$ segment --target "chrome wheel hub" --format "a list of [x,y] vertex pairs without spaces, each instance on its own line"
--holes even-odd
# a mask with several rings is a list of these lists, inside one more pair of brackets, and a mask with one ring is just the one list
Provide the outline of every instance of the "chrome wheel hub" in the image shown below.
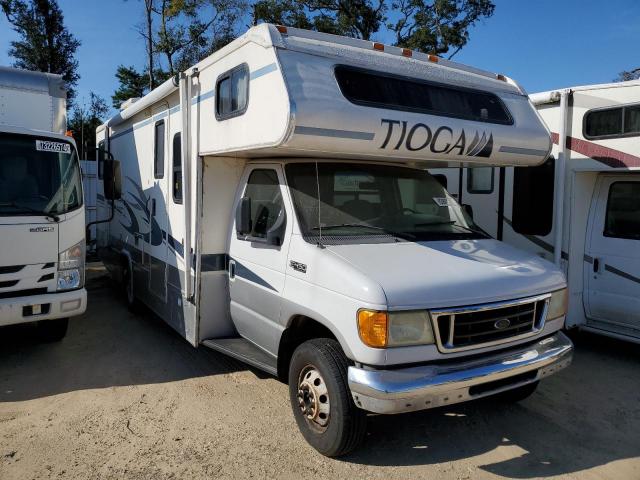
[[328,390],[325,382],[317,369],[313,366],[309,365],[303,369],[299,377],[297,396],[300,410],[307,420],[319,427],[324,428],[328,425],[330,416],[330,404]]

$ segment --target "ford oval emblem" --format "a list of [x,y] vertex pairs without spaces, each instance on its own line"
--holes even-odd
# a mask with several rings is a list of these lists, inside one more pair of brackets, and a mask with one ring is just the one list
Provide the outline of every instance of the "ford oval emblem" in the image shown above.
[[511,324],[510,320],[507,318],[504,318],[497,320],[494,324],[495,329],[499,330],[503,330],[509,327]]

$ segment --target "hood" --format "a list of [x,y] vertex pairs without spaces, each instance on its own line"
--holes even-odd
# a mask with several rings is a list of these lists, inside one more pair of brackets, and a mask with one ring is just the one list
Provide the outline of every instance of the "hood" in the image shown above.
[[326,246],[329,251],[362,272],[382,287],[390,308],[434,308],[460,306],[519,298],[548,292],[565,286],[565,276],[550,262],[492,239],[458,240],[427,242],[403,242],[382,244]]
[[58,238],[59,224],[47,222],[43,223],[24,223],[2,224],[18,217],[3,217],[0,221],[0,267],[58,262]]

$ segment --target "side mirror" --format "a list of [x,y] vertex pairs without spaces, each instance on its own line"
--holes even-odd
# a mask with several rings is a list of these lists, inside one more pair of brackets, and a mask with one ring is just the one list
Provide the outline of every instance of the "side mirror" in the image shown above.
[[472,220],[474,216],[472,206],[469,204],[464,204],[463,203],[462,208],[467,215],[469,215],[469,216]]
[[251,209],[251,198],[247,197],[243,197],[237,207],[236,212],[236,230],[238,235],[246,235],[250,234],[252,230]]
[[105,198],[109,200],[117,200],[121,198],[122,194],[122,187],[120,161],[110,159],[104,161],[103,179],[104,181],[104,190]]

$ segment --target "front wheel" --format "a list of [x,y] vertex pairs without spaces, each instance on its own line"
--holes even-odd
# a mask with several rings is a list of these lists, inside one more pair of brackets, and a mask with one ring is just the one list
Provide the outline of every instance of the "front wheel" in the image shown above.
[[302,434],[308,443],[324,456],[334,457],[344,455],[355,449],[363,441],[366,431],[366,413],[355,406],[348,387],[347,376],[348,361],[337,340],[323,338],[310,340],[302,344],[294,351],[289,368],[289,389],[291,402],[295,419]]
[[39,321],[36,326],[38,338],[44,342],[54,342],[62,340],[66,335],[68,328],[68,318],[60,318],[62,319],[45,320]]

